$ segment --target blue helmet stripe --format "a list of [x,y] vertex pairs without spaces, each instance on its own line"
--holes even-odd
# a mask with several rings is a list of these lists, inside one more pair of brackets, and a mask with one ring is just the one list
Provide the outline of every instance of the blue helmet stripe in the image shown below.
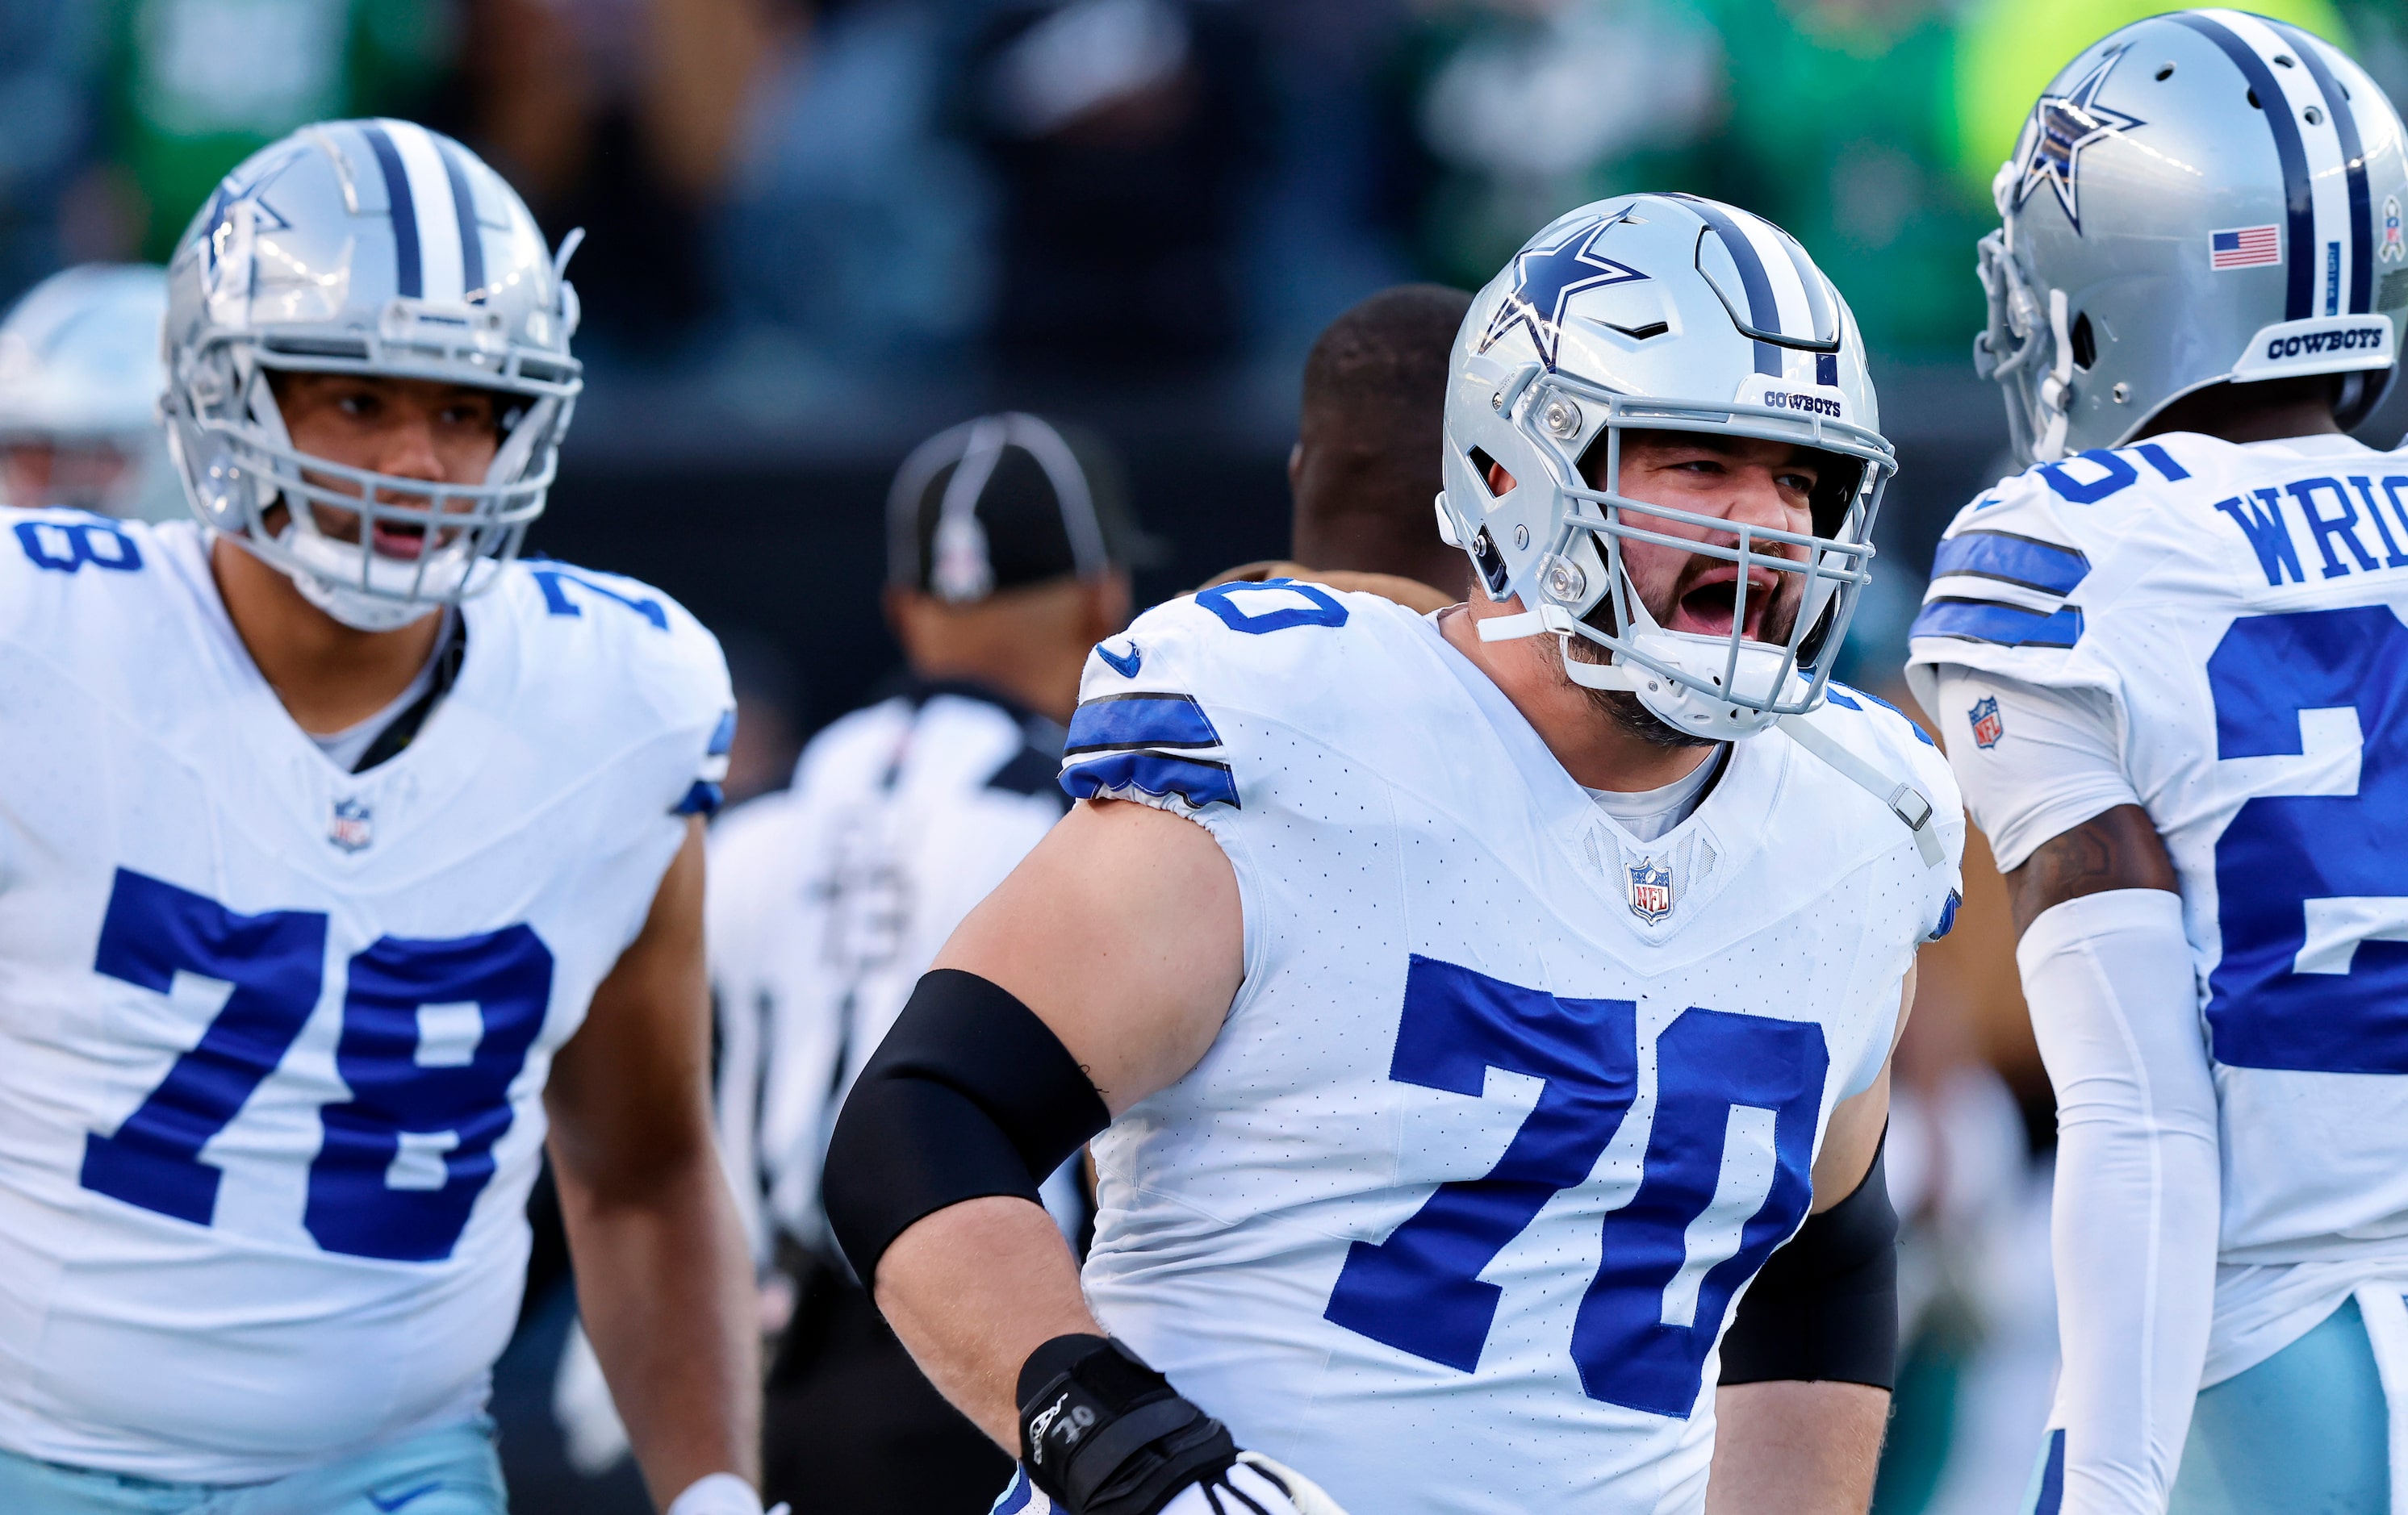
[[[1718,205],[1684,194],[1668,196],[1679,201],[1713,228],[1738,269],[1749,305],[1749,322],[1759,331],[1780,332],[1784,330],[1770,279],[1752,241]],[[1779,378],[1784,371],[1780,354],[1775,345],[1757,339],[1755,343],[1756,372]]]
[[394,233],[397,294],[413,299],[423,297],[423,280],[417,215],[405,167],[394,143],[381,126],[364,122],[360,127],[377,159],[387,193],[389,218]]
[[1784,231],[1773,227],[1788,255],[1806,294],[1812,329],[1808,335],[1810,340],[1821,341],[1827,330],[1836,340],[1840,327],[1826,293],[1826,281],[1800,244]]
[[429,132],[446,170],[460,235],[464,291],[472,298],[484,289],[480,235],[472,191],[462,159],[462,150],[450,139]]
[[2290,40],[2317,87],[2336,132],[2343,158],[2349,207],[2352,254],[2348,313],[2364,314],[2371,310],[2374,248],[2371,195],[2362,144],[2358,131],[2352,101],[2330,70],[2315,39],[2296,26],[2269,20],[2268,24]]
[[2285,183],[2288,233],[2284,250],[2287,267],[2286,320],[2302,320],[2315,314],[2315,257],[2317,246],[2311,183],[2303,143],[2286,107],[2286,96],[2263,60],[2246,43],[2219,21],[2195,12],[2180,12],[2166,18],[2192,28],[2222,49],[2247,79],[2272,129]]

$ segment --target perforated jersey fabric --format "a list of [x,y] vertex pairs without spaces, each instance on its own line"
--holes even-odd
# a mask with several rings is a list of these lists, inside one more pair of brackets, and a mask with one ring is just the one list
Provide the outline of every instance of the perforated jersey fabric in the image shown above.
[[1625,833],[1564,770],[1503,694],[1425,619],[1375,596],[1278,581],[1226,585],[1154,609],[1089,662],[1063,776],[1073,795],[1151,803],[1207,827],[1236,870],[1245,922],[1245,982],[1215,1043],[1188,1076],[1125,1112],[1095,1144],[1101,1211],[1084,1285],[1103,1322],[1238,1437],[1318,1482],[1344,1508],[1426,1515],[1561,1509],[1666,1512],[1701,1509],[1712,1441],[1715,1344],[1739,1290],[1805,1214],[1811,1161],[1832,1106],[1871,1083],[1888,1052],[1903,971],[1945,913],[1963,829],[1943,760],[1903,719],[1870,701],[1829,712],[1839,739],[1934,795],[1953,861],[1933,870],[1880,802],[1776,732],[1741,742],[1704,804],[1655,842]]
[[[2176,872],[2219,1106],[2221,1265],[2205,1378],[2213,1384],[2262,1361],[2325,1318],[2363,1281],[2408,1270],[2408,452],[2378,452],[2339,435],[2239,445],[2195,434],[2171,434],[2126,449],[2092,451],[2005,479],[1961,511],[1938,546],[1932,585],[1912,633],[1910,679],[1955,749],[1978,745],[1988,675],[2081,699],[2114,736],[2124,779],[2163,838]],[[1976,813],[2039,812],[2051,806],[2045,765],[1990,762],[1975,751],[1957,765]],[[2011,714],[1992,737],[2002,754],[2022,740]]]
[[465,607],[470,647],[456,681],[407,750],[363,774],[347,773],[293,722],[241,646],[217,596],[200,528],[110,522],[68,511],[0,511],[0,1448],[39,1460],[172,1481],[262,1482],[476,1416],[515,1319],[529,1241],[524,1208],[546,1130],[541,1095],[553,1053],[580,1025],[593,992],[639,931],[693,815],[713,804],[732,726],[732,697],[717,644],[680,606],[638,581],[547,562],[517,563]]

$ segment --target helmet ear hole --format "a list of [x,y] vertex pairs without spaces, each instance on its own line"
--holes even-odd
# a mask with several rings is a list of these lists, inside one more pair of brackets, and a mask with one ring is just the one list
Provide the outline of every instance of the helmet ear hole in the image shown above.
[[1866,465],[1860,460],[1833,453],[1817,453],[1821,465],[1816,483],[1808,499],[1814,534],[1828,537],[1838,536],[1862,483]]
[[1814,623],[1799,642],[1797,658],[1800,668],[1813,668],[1820,665],[1838,614],[1840,596],[1834,594],[1826,601]]
[[2095,366],[2098,355],[2096,338],[2090,317],[2085,312],[2077,317],[2071,328],[2071,340],[2073,362],[2078,368],[2088,370]]
[[2386,370],[2358,371],[2337,376],[2333,409],[2337,424],[2344,431],[2351,431],[2363,423],[2386,396],[2399,372],[2397,364]]

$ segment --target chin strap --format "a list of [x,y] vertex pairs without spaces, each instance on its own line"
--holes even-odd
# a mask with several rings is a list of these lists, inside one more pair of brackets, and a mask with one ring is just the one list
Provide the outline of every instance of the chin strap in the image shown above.
[[1562,661],[1566,676],[1574,685],[1592,690],[1635,692],[1638,688],[1638,670],[1617,663],[1600,664],[1576,659],[1570,653],[1570,637],[1567,634],[1562,646]]
[[1937,812],[1929,800],[1911,783],[1897,779],[1856,755],[1819,728],[1805,715],[1782,716],[1777,726],[1806,750],[1877,798],[1912,834],[1918,852],[1927,867],[1941,867],[1946,857],[1933,823]]
[[2039,402],[2047,421],[2035,445],[2035,457],[2040,461],[2054,461],[2064,456],[2065,439],[2070,425],[2069,393],[2072,376],[2073,355],[2069,327],[2068,304],[2064,290],[2052,288],[2049,292],[2048,307],[2053,346],[2051,373],[2038,386]]
[[1566,635],[1573,634],[1573,622],[1569,612],[1559,605],[1543,604],[1537,609],[1483,619],[1477,623],[1481,641],[1493,642],[1522,638],[1552,632]]
[[1591,663],[1573,658],[1570,652],[1570,639],[1579,634],[1569,611],[1559,605],[1544,604],[1536,610],[1484,619],[1476,623],[1481,640],[1491,643],[1549,634],[1556,635],[1563,641],[1562,659],[1566,674],[1572,683],[1591,690],[1631,691],[1637,687],[1636,677],[1632,669],[1614,664]]

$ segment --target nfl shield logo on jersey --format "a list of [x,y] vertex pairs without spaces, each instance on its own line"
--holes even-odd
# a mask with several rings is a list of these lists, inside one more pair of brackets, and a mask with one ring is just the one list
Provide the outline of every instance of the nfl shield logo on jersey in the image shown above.
[[1996,696],[1985,696],[1971,707],[1969,714],[1975,741],[1984,750],[1994,748],[2003,736],[2003,724]]
[[328,834],[329,842],[347,853],[356,852],[368,847],[372,839],[372,810],[357,799],[337,798],[333,804]]
[[1670,911],[1673,902],[1673,879],[1669,868],[1655,861],[1643,861],[1629,865],[1630,906],[1633,913],[1650,924],[1659,922]]

